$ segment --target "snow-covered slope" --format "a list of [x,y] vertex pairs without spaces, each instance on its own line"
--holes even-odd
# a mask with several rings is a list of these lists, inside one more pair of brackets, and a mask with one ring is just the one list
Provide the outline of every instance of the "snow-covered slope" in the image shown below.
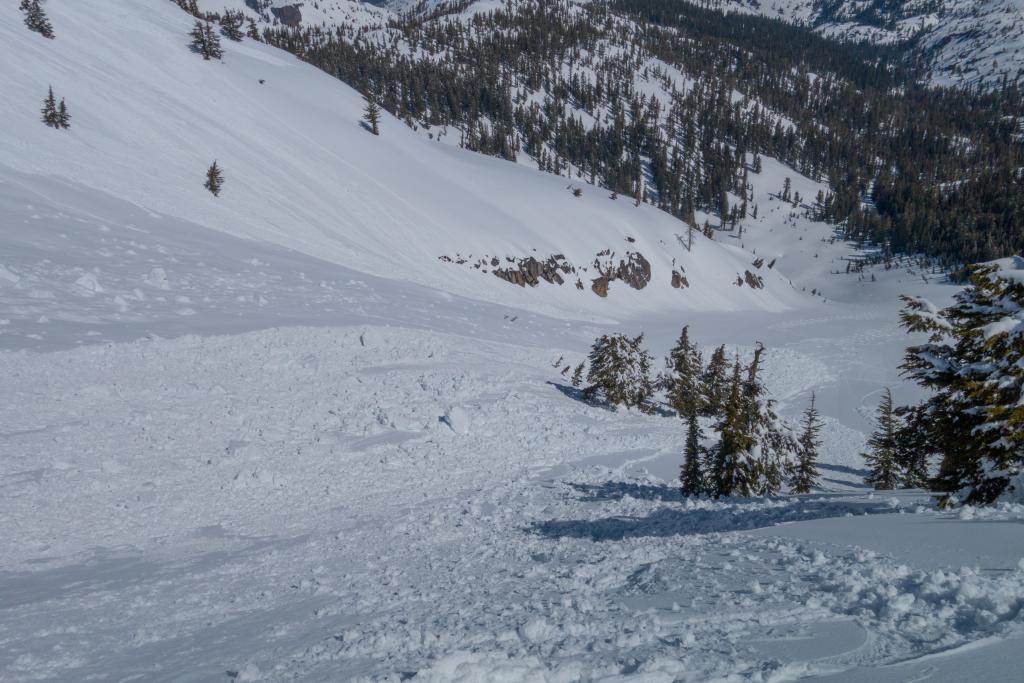
[[[1007,680],[1016,672],[1024,629],[1024,508],[937,511],[922,491],[880,496],[863,490],[861,451],[880,389],[892,385],[899,402],[913,396],[895,368],[907,339],[896,324],[897,293],[924,293],[939,301],[953,291],[909,264],[868,273],[845,272],[852,248],[777,193],[785,177],[808,199],[822,187],[767,158],[752,184],[759,217],[686,251],[676,237],[684,227],[665,214],[584,186],[576,199],[561,178],[459,150],[386,117],[379,139],[359,127],[361,100],[348,87],[281,52],[254,43],[228,44],[224,63],[204,62],[186,47],[191,19],[166,0],[49,1],[56,42],[26,31],[11,2],[0,13],[0,519],[0,681],[32,681],[607,681],[964,680]],[[603,331],[645,332],[648,346],[661,356],[688,322],[697,341],[748,355],[755,340],[767,344],[763,375],[781,416],[798,416],[814,391],[823,416],[820,484],[814,494],[766,499],[682,500],[676,488],[684,430],[676,416],[617,411],[582,401],[563,373]],[[473,267],[483,253],[542,259],[555,252],[586,266],[605,248],[644,253],[653,277],[642,291],[615,280],[606,299],[567,284],[520,288]],[[36,111],[49,83],[71,105],[72,128],[57,132],[38,123]],[[202,190],[203,172],[216,156],[228,181],[219,199]],[[765,279],[765,290],[732,282],[748,269]],[[671,287],[672,268],[685,268],[689,289]]]
[[[610,315],[617,309],[781,309],[801,301],[777,272],[754,268],[747,253],[697,237],[692,255],[679,242],[687,226],[663,213],[585,186],[581,197],[574,197],[565,180],[452,148],[384,116],[382,136],[372,136],[360,123],[364,100],[350,88],[288,54],[253,41],[225,42],[224,61],[204,61],[187,47],[192,17],[163,0],[99,1],[92,3],[53,3],[49,10],[58,38],[52,42],[25,30],[12,7],[0,27],[0,59],[6,66],[0,114],[9,131],[0,140],[0,164],[24,173],[58,177],[105,193],[151,211],[240,237],[272,242],[359,271],[479,298],[554,310]],[[524,258],[544,262],[559,254],[557,276],[566,284],[521,288],[497,278],[488,271],[528,269]],[[613,280],[607,300],[594,296],[590,283],[599,276],[596,260],[605,273],[632,259],[643,281],[643,259],[650,264],[650,282],[642,291]],[[49,84],[68,102],[74,120],[70,131],[54,131],[38,122],[38,108]],[[219,199],[202,188],[206,167],[216,158],[227,180]],[[765,280],[764,290],[735,284],[749,269]],[[685,274],[689,288],[673,288],[673,269]]]

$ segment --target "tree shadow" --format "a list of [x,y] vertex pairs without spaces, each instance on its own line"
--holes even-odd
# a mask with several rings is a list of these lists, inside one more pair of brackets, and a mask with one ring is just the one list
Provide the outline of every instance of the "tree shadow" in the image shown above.
[[527,531],[548,538],[577,538],[598,541],[616,541],[628,538],[686,536],[764,528],[782,523],[865,514],[890,514],[897,511],[887,503],[878,501],[840,501],[810,498],[790,499],[724,499],[720,501],[699,501],[691,508],[668,507],[656,510],[644,517],[620,516],[589,520],[552,520],[533,523]]
[[579,499],[585,502],[594,502],[619,500],[627,496],[636,499],[678,502],[682,500],[682,495],[678,488],[662,484],[644,484],[632,482],[610,481],[599,484],[567,483],[571,487],[583,495]]
[[[558,383],[548,380],[546,384],[553,386],[566,397],[593,407],[602,408],[611,412],[617,412],[617,407],[606,401],[593,398],[588,399],[584,395],[583,390],[572,386]],[[652,414],[664,417],[676,416],[676,412],[660,402],[651,406]]]
[[552,386],[565,396],[571,399],[585,404],[592,407],[602,408],[611,412],[615,412],[615,406],[604,401],[585,397],[582,389],[577,388],[572,386],[551,381],[545,383]]
[[817,465],[818,469],[857,476],[862,479],[867,476],[870,472],[867,468],[855,468],[847,466],[821,463],[819,462]]

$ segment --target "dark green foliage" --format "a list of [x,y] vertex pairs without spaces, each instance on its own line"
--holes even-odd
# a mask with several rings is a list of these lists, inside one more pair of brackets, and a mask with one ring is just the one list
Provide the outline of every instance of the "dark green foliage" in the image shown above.
[[729,496],[775,495],[781,490],[785,473],[790,467],[790,461],[798,446],[774,412],[772,402],[764,397],[766,393],[758,375],[764,347],[758,343],[752,360],[745,373],[738,357],[734,364],[723,416],[717,425],[721,438],[708,457],[710,464],[709,487],[714,497]]
[[244,35],[241,29],[244,21],[244,15],[240,12],[233,12],[226,9],[220,18],[220,24],[221,30],[225,37],[233,41],[237,42],[241,41]]
[[742,393],[742,367],[738,358],[734,362],[728,397],[725,403],[724,414],[717,426],[721,438],[711,455],[712,470],[710,474],[710,488],[715,497],[729,496],[738,490],[742,492],[749,490],[749,480],[743,460],[753,447],[755,442],[747,423],[747,416]]
[[705,403],[701,378],[703,363],[699,348],[689,340],[689,326],[684,327],[676,344],[671,350],[666,360],[666,372],[662,375],[661,383],[667,394],[669,403],[680,417],[697,414],[703,409]]
[[40,34],[46,38],[54,39],[55,36],[52,25],[45,13],[41,5],[41,0],[22,0],[19,7],[25,14],[24,21],[27,27],[31,30]]
[[71,117],[66,104],[63,98],[57,104],[52,86],[50,86],[47,97],[44,100],[44,104],[41,110],[41,119],[43,123],[50,127],[57,129],[66,129],[70,128],[70,121]]
[[375,98],[372,94],[366,96],[366,104],[363,118],[370,130],[375,135],[380,135],[379,127],[381,110]]
[[899,429],[898,419],[895,414],[890,390],[886,388],[876,413],[876,428],[867,443],[869,451],[862,455],[870,471],[864,481],[876,489],[887,490],[898,488],[901,482],[897,451],[897,433]]
[[650,375],[652,358],[642,346],[643,334],[631,339],[622,334],[603,335],[595,340],[588,358],[590,367],[587,376],[588,385],[583,391],[583,398],[591,400],[600,396],[611,405],[623,405],[627,407],[635,407],[645,412],[653,411],[650,403],[654,388]]
[[819,474],[817,467],[818,450],[820,443],[821,420],[815,404],[815,396],[812,392],[810,404],[804,414],[802,420],[802,432],[797,442],[798,446],[795,463],[790,469],[790,475],[789,484],[793,492],[800,494],[809,493],[813,487],[817,486]]
[[204,60],[221,59],[223,55],[219,36],[209,21],[204,22],[200,21],[196,21],[190,34],[191,38],[191,47],[193,51],[203,56]]
[[896,434],[896,459],[900,471],[902,486],[906,488],[926,488],[930,487],[929,458],[934,452],[930,439],[927,413],[922,406],[896,408],[895,412],[901,423]]
[[713,352],[708,365],[704,371],[701,380],[704,391],[705,402],[701,413],[707,416],[718,417],[724,415],[726,401],[729,389],[728,376],[728,362],[724,344]]
[[63,129],[70,129],[70,121],[71,117],[66,105],[65,100],[62,98],[58,106],[56,119],[59,127]]
[[575,368],[571,378],[571,382],[573,387],[578,388],[582,385],[583,379],[583,374],[585,367],[585,362],[580,362]]
[[694,411],[687,416],[687,436],[684,454],[684,462],[681,467],[680,478],[680,488],[683,496],[693,496],[702,494],[706,491],[706,487],[702,470],[703,450],[701,443],[702,436],[696,412]]
[[214,161],[207,171],[204,187],[215,196],[219,196],[224,182],[223,174],[216,161]]
[[923,299],[906,297],[902,324],[908,331],[930,333],[929,342],[908,348],[903,367],[905,372],[933,394],[921,405],[909,410],[908,431],[900,441],[902,459],[917,477],[920,461],[933,452],[941,457],[938,475],[930,482],[935,489],[966,503],[989,503],[1001,494],[1024,465],[1024,336],[1018,317],[1024,305],[1024,284],[1016,274],[1001,273],[999,264],[977,266],[969,270],[969,286],[959,293],[951,306],[941,310]]

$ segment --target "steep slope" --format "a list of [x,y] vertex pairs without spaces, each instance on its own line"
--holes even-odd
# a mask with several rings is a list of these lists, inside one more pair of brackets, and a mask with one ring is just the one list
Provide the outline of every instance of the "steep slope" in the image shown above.
[[[49,10],[58,38],[52,42],[24,29],[13,7],[0,28],[0,59],[7,65],[0,114],[11,132],[0,139],[0,163],[22,173],[56,176],[160,213],[240,237],[268,241],[363,272],[471,296],[543,309],[610,314],[621,304],[631,309],[779,309],[800,302],[783,278],[771,270],[754,268],[748,253],[696,237],[692,255],[680,244],[686,225],[647,206],[635,207],[588,186],[577,198],[561,179],[442,145],[385,116],[382,136],[373,136],[360,125],[364,100],[348,87],[286,53],[252,41],[224,42],[224,61],[205,61],[187,47],[192,18],[167,0],[124,3],[107,0],[89,5],[53,3]],[[54,131],[38,122],[38,108],[49,84],[68,102],[74,120],[70,131]],[[205,169],[216,158],[228,178],[222,195],[215,199],[202,188]],[[540,281],[539,287],[518,287],[493,275],[503,270],[507,280]],[[689,288],[673,288],[673,271],[685,277]],[[746,285],[748,269],[764,289]],[[594,295],[603,288],[607,284],[609,301]]]

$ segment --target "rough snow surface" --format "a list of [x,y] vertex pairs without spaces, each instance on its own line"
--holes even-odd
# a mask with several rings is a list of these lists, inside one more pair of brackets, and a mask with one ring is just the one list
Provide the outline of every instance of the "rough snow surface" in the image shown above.
[[[266,46],[228,44],[224,63],[205,63],[185,47],[189,19],[168,1],[47,3],[59,38],[51,43],[25,30],[10,5],[1,18],[0,169],[0,681],[758,681],[1007,680],[1017,671],[1022,643],[1024,513],[1018,504],[939,513],[924,493],[874,494],[863,490],[861,452],[881,387],[892,386],[899,401],[914,398],[895,369],[907,339],[896,325],[897,295],[906,292],[942,302],[954,289],[909,264],[864,274],[845,273],[852,249],[772,195],[790,172],[767,158],[756,185],[761,218],[683,255],[692,289],[614,290],[606,301],[572,289],[530,291],[437,262],[437,249],[466,241],[509,248],[581,248],[632,235],[657,256],[654,272],[664,274],[679,222],[590,193],[573,199],[560,180],[429,144],[392,121],[378,140],[358,128],[359,99],[341,84]],[[763,374],[783,416],[797,417],[815,391],[824,419],[820,488],[810,495],[746,500],[681,500],[675,487],[684,433],[676,417],[619,412],[583,402],[561,370],[582,360],[591,339],[604,331],[645,332],[651,350],[663,355],[686,322],[698,343],[749,356],[756,340],[768,345]],[[72,106],[73,129],[53,132],[35,121],[42,85],[51,80]],[[768,292],[734,287],[735,269],[762,257],[776,261]],[[220,158],[229,184],[216,201],[200,187],[210,157]],[[793,187],[811,198],[818,186],[793,174]]]

